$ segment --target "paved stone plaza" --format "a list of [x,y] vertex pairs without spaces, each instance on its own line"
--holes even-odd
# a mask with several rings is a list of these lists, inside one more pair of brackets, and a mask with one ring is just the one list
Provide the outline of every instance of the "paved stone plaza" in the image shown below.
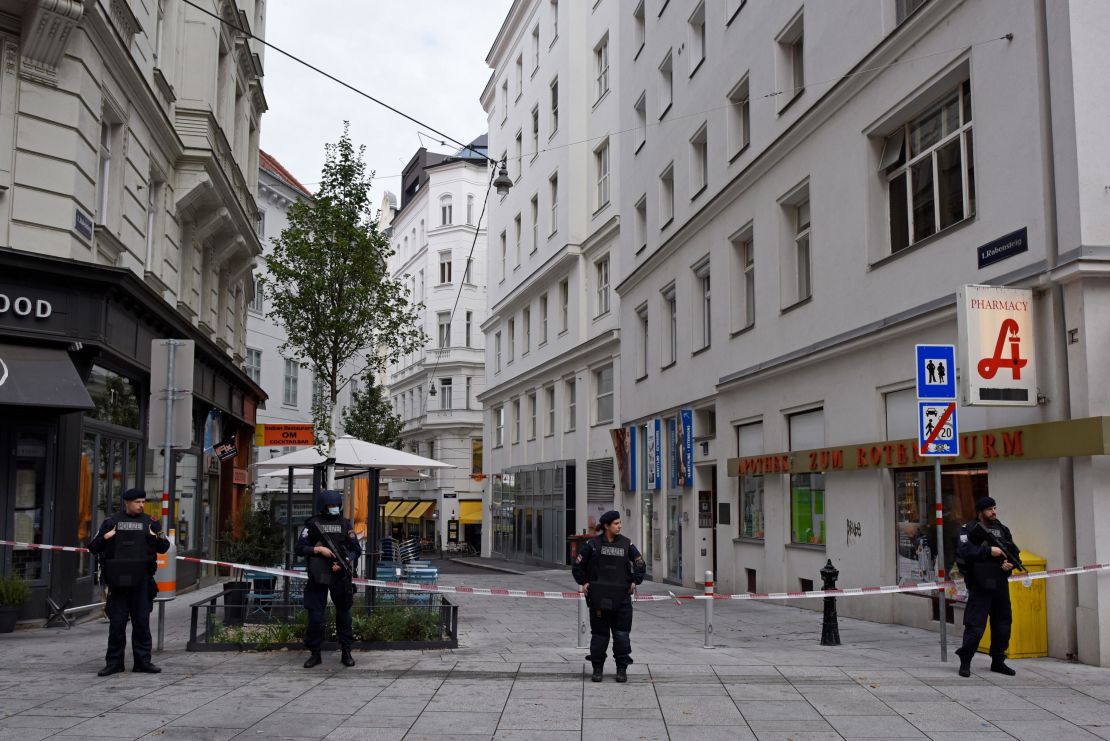
[[[101,680],[107,625],[92,620],[72,629],[24,630],[0,638],[0,740],[35,741],[50,737],[180,739],[363,739],[381,741],[433,739],[559,741],[574,739],[768,740],[873,739],[1110,739],[1110,670],[1045,659],[1012,662],[1019,674],[1012,678],[987,672],[988,658],[977,658],[972,679],[959,679],[955,663],[940,663],[935,633],[841,618],[842,647],[819,647],[820,615],[808,610],[757,603],[716,603],[716,650],[703,649],[701,604],[638,604],[633,631],[634,663],[627,685],[613,682],[611,661],[603,684],[590,683],[575,635],[576,607],[573,602],[460,596],[460,648],[453,651],[360,653],[356,668],[343,670],[336,654],[326,654],[323,667],[302,670],[303,653],[187,653],[188,605],[210,591],[180,597],[167,611],[166,650],[154,657],[165,671],[159,675],[120,674]],[[572,584],[567,571],[541,571],[519,576],[494,572],[444,575],[443,583],[560,589]],[[647,584],[646,591],[665,591],[661,585]]]

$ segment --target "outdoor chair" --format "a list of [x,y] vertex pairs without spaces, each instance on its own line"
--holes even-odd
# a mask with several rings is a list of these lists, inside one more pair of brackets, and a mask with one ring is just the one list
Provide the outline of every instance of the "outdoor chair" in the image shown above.
[[246,571],[244,577],[249,585],[247,600],[249,610],[247,614],[248,619],[257,615],[268,619],[271,615],[273,605],[278,603],[280,596],[276,587],[276,579],[274,575],[250,571]]

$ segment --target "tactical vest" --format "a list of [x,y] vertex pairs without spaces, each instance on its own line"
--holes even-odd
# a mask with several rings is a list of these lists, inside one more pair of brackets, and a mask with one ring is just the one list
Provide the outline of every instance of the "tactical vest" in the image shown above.
[[144,514],[134,518],[119,513],[116,517],[116,533],[112,540],[113,548],[104,563],[104,576],[110,587],[117,588],[135,587],[146,583],[149,577],[148,566],[151,559],[147,532],[151,525],[149,517]]
[[590,606],[594,609],[613,610],[617,609],[629,595],[628,588],[630,583],[629,566],[631,541],[623,536],[617,536],[611,543],[602,536],[592,540],[595,554],[591,560],[588,577]]
[[[1004,558],[991,556],[984,560],[975,562],[973,566],[973,578],[977,585],[985,589],[994,590],[1000,587],[1008,588],[1007,580],[1008,574],[1001,569]],[[982,527],[993,535],[1001,542],[1008,540],[1005,532],[1000,525],[987,526],[982,524]],[[990,543],[984,539],[983,543],[989,547]]]
[[[336,549],[342,547],[347,536],[344,520],[337,518],[333,520],[328,518],[317,517],[309,520],[307,524],[310,542],[313,546],[322,545],[331,549],[320,534],[327,534]],[[332,570],[334,560],[314,553],[309,556],[307,566],[308,575],[314,583],[322,585],[330,585],[335,583],[345,575],[343,571],[336,572]],[[342,554],[336,553],[337,558]]]

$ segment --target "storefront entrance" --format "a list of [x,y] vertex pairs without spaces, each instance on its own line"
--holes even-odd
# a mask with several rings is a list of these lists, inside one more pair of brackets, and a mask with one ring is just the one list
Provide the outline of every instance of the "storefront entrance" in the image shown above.
[[[31,543],[52,543],[53,497],[47,495],[54,487],[56,427],[48,424],[12,421],[0,424],[0,449],[6,453],[0,457],[0,481],[9,495],[0,500],[0,513],[2,520],[0,527],[0,538]],[[0,548],[0,574],[14,573],[28,581],[32,587],[45,587],[51,557],[51,553],[28,548]]]
[[683,577],[683,565],[682,550],[683,534],[682,511],[682,496],[667,496],[668,525],[666,547],[668,556],[668,565],[667,580],[681,585]]

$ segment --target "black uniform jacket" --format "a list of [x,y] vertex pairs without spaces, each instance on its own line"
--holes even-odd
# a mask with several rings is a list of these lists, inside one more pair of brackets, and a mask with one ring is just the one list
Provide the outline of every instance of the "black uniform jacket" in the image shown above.
[[170,545],[169,540],[162,535],[162,527],[160,522],[143,512],[133,517],[129,516],[122,510],[111,515],[104,520],[97,533],[88,544],[89,552],[106,560],[111,560],[115,554],[115,537],[105,540],[104,535],[116,527],[117,521],[128,519],[132,520],[141,519],[147,521],[149,529],[156,534],[152,536],[148,530],[146,536],[150,558],[148,565],[148,573],[153,576],[157,569],[156,554],[165,553],[169,550]]
[[350,521],[339,516],[318,515],[306,520],[294,549],[296,555],[308,559],[313,557],[314,548],[319,545],[329,547],[314,524],[316,520],[331,524],[339,524],[341,528],[341,534],[328,534],[337,549],[344,551],[340,555],[346,558],[353,566],[362,555],[362,549]]
[[[598,543],[604,539],[604,534],[586,542],[579,551],[572,568],[572,575],[578,585],[584,585],[596,576],[591,571],[591,563],[600,556]],[[629,583],[642,584],[646,574],[646,563],[635,545],[629,544],[629,574],[628,579]]]
[[[992,590],[1002,587],[1007,588],[1007,580],[1011,572],[1004,571],[1001,566],[1006,558],[991,556],[991,544],[985,540],[976,543],[971,531],[976,521],[972,521],[961,526],[959,533],[956,556],[958,560],[964,564],[964,577],[969,588]],[[1005,542],[1013,543],[1011,531],[999,521],[982,526],[993,531],[996,537]],[[1014,550],[1020,552],[1019,548],[1014,544]]]

